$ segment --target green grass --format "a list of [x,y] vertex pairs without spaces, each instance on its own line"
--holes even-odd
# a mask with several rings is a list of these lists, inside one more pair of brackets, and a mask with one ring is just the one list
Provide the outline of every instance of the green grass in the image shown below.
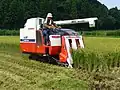
[[118,38],[110,38],[96,37],[98,38],[94,37],[89,37],[85,38],[85,49],[81,50],[81,49],[74,52],[73,55],[74,63],[76,68],[82,68],[87,70],[91,72],[93,70],[109,70],[111,68],[115,67],[119,67],[120,65],[120,39]]
[[19,36],[20,35],[19,30],[6,30],[2,29],[1,31],[0,29],[0,36]]
[[[98,37],[96,36],[105,37],[120,37],[120,30],[96,30],[92,31],[82,31],[83,33],[81,34],[84,34],[86,36],[91,36],[96,37],[94,36]],[[82,33],[80,32],[79,32],[80,34]]]
[[119,76],[120,74],[118,74],[120,71],[120,38],[100,37],[86,37],[84,38],[85,44],[85,49],[81,49],[73,52],[73,56],[74,64],[75,68],[78,68],[83,70],[87,70],[91,76],[90,82],[92,83],[93,87],[101,88],[101,90],[119,90],[120,88],[119,86],[120,84]]
[[104,37],[85,37],[85,50],[93,51],[106,52],[120,51],[120,38],[116,38]]
[[0,37],[0,90],[74,90],[88,90],[88,83],[86,77],[82,77],[88,75],[87,73],[83,73],[79,70],[72,69],[68,69],[66,68],[48,64],[42,63],[38,61],[30,60],[29,60],[27,55],[24,55],[20,53],[19,48],[19,37]]
[[[28,55],[25,55],[20,52],[19,45],[19,37],[6,37],[2,36],[1,38],[0,36],[0,90],[90,90],[88,89],[94,90],[98,89],[105,90],[119,90],[120,88],[120,68],[118,67],[113,67],[106,70],[104,69],[109,67],[107,66],[113,64],[107,64],[106,66],[106,62],[112,63],[115,65],[117,64],[112,62],[116,60],[120,61],[119,60],[120,42],[119,44],[120,39],[118,38],[113,38],[93,37],[85,37],[85,49],[79,50],[74,53],[74,59],[76,67],[77,68],[70,69],[54,65],[42,63],[38,61],[30,60],[28,59]],[[101,65],[103,66],[101,67],[97,67]],[[96,68],[100,69],[98,70],[98,72]]]

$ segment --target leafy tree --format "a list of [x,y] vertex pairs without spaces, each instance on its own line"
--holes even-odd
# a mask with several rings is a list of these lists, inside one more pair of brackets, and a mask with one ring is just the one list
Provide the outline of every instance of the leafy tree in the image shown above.
[[5,18],[6,16],[9,12],[9,6],[12,0],[1,0],[0,3],[0,28],[4,28],[6,26],[5,22]]
[[110,15],[115,18],[116,22],[115,25],[115,29],[116,29],[120,28],[120,12],[116,6],[115,8],[111,8],[109,11],[109,15]]
[[[98,29],[119,29],[120,27],[120,10],[116,7],[109,10],[108,9],[105,5],[100,3],[99,1],[95,0],[1,0],[0,3],[0,29],[18,29],[24,25],[25,21],[29,18],[37,17],[41,17],[45,18],[48,12],[49,12],[53,13],[54,19],[55,20],[63,20],[67,19],[82,18],[97,17],[99,18],[98,23]],[[81,28],[81,26],[79,23],[76,27],[75,25],[74,28]],[[69,27],[74,27],[70,25],[69,25]],[[82,26],[84,26],[83,24]]]
[[7,13],[4,21],[6,28],[13,29],[17,29],[21,27],[23,22],[24,22],[24,7],[23,3],[19,0],[12,0],[12,1],[9,5],[8,13]]
[[114,17],[110,16],[106,17],[104,17],[99,20],[99,28],[102,29],[107,29],[105,30],[110,29],[114,29],[115,28],[114,24],[115,26],[116,21]]

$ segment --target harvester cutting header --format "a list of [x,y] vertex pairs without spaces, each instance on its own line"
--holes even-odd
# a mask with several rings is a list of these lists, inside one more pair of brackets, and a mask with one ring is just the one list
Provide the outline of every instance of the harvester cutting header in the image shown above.
[[74,24],[81,23],[88,23],[89,25],[89,27],[95,27],[95,20],[97,20],[97,18],[91,18],[79,19],[69,20],[57,21],[53,21],[52,18],[53,17],[51,13],[48,13],[46,19],[38,17],[39,18],[31,18],[27,20],[23,28],[20,29],[20,47],[22,52],[30,54],[31,57],[35,57],[39,58],[38,56],[46,57],[44,56],[46,56],[54,60],[58,63],[67,65],[67,66],[72,68],[73,60],[72,61],[71,49],[73,49],[75,50],[79,48],[84,48],[84,46],[83,37],[78,35],[78,33],[71,29],[66,29],[62,28],[59,26],[58,25]]

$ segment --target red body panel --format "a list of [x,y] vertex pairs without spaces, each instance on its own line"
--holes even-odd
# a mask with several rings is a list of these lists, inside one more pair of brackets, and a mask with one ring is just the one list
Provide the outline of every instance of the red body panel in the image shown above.
[[43,54],[47,53],[45,51],[45,49],[47,47],[43,46],[37,46],[36,44],[36,53]]
[[65,63],[67,60],[68,54],[67,56],[67,51],[63,49],[59,55],[59,58],[61,63]]
[[52,55],[59,55],[59,54],[61,50],[61,46],[50,46],[49,49],[49,54]]
[[34,53],[45,54],[46,53],[45,50],[45,46],[39,46],[35,44],[37,43],[20,43],[20,47],[22,52],[29,53]]
[[59,55],[59,54],[61,50],[61,46],[46,46],[44,45],[40,46],[35,44],[37,43],[20,43],[20,47],[22,52],[31,53],[45,54],[46,53],[46,49],[50,50],[49,51],[49,55]]
[[65,44],[65,39],[66,38],[62,37],[62,42],[61,53],[59,54],[59,58],[61,63],[65,63],[67,60],[68,55]]
[[20,43],[20,47],[22,52],[26,52],[29,53],[30,52],[35,53],[36,51],[36,44],[34,43]]

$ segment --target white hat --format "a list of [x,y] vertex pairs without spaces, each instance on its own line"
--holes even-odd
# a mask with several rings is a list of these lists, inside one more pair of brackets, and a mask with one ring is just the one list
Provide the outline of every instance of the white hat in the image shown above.
[[48,12],[47,17],[53,17],[51,13],[49,13]]

